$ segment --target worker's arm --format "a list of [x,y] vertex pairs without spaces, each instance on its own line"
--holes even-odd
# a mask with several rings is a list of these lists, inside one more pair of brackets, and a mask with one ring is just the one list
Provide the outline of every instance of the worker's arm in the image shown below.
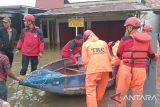
[[117,57],[120,59],[122,59],[122,55],[124,51],[124,49],[127,49],[133,46],[133,40],[131,36],[126,36],[122,37],[122,39],[120,41],[117,51]]
[[15,76],[11,71],[10,64],[8,57],[6,57],[5,59],[4,57],[3,64],[4,69],[7,74],[7,76],[9,76],[11,78],[20,82],[20,79]]
[[82,45],[82,58],[83,64],[87,66],[88,64],[89,59],[87,49],[87,47],[85,43]]
[[21,80],[12,73],[11,69],[8,69],[7,71],[7,75],[11,78],[15,80],[20,82]]
[[37,29],[38,35],[39,33],[40,42],[39,49],[40,53],[44,51],[44,38],[43,33],[41,29]]
[[156,55],[151,47],[151,45],[149,45],[148,53],[148,57],[151,59],[152,59],[156,61],[158,60],[158,55]]
[[77,60],[73,53],[73,51],[75,47],[75,45],[74,40],[71,40],[68,44],[68,54],[70,59],[75,63],[77,62]]

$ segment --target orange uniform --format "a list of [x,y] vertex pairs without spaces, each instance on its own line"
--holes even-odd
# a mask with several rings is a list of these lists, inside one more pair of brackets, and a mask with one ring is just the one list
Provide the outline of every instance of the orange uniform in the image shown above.
[[[151,38],[148,34],[144,33],[140,33],[136,32],[136,33],[131,34],[131,36],[125,37],[122,39],[123,45],[123,47],[121,41],[117,54],[118,52],[118,55],[121,59],[121,61],[119,69],[117,75],[116,91],[117,93],[121,93],[121,97],[120,99],[121,103],[117,103],[116,106],[119,107],[126,107],[126,99],[123,97],[126,97],[128,91],[131,87],[132,92],[132,96],[137,95],[142,95],[144,86],[144,84],[146,77],[146,69],[145,67],[146,63],[146,59],[148,56],[148,55],[152,58],[156,57],[155,56],[155,55],[150,47],[150,44]],[[142,107],[142,99],[138,99],[140,100],[133,100],[132,103],[131,107]],[[131,47],[126,47],[130,45],[128,44],[132,44]],[[124,50],[120,52],[121,49],[119,49],[121,48]]]
[[120,40],[116,41],[114,46],[112,48],[113,55],[116,56],[119,45],[120,41],[118,41]]
[[112,63],[112,71],[113,69],[112,74],[112,78],[115,79],[120,63],[120,59],[117,57],[116,53],[117,55],[117,50],[119,46],[119,42],[121,41],[117,40],[116,42],[112,41],[108,43],[108,46],[111,54],[113,55],[112,58],[111,65]]
[[[153,52],[150,45],[151,40],[151,36],[146,33],[144,33],[138,32],[138,28],[142,27],[141,26],[141,20],[136,17],[130,17],[125,21],[124,25],[126,29],[125,36],[121,40],[118,48],[117,55],[121,61],[119,69],[117,75],[116,80],[117,78],[116,89],[116,93],[121,95],[119,99],[120,100],[120,104],[119,102],[116,103],[116,107],[126,107],[126,99],[128,92],[129,89],[133,90],[132,91],[132,97],[136,99],[134,99],[132,100],[131,107],[142,107],[142,98],[135,98],[137,95],[141,97],[142,97],[145,79],[146,79],[146,60],[148,57],[152,59],[157,60],[157,57]],[[152,30],[153,29],[149,26],[150,27],[144,27],[150,30]]]
[[[119,45],[120,41],[119,40],[115,42],[114,46],[112,46],[112,51],[113,55],[112,62],[111,60],[112,65],[117,66],[115,65],[120,65],[120,60],[117,56],[117,52]],[[116,72],[115,70],[114,72]]]
[[83,44],[82,49],[82,60],[86,68],[86,93],[87,103],[87,107],[97,107],[97,100],[98,102],[102,100],[106,87],[108,82],[109,76],[109,72],[113,71],[112,70],[111,63],[110,64],[111,58],[110,54],[108,48],[108,47],[106,42],[98,39],[99,38],[94,35],[90,35],[85,43]]

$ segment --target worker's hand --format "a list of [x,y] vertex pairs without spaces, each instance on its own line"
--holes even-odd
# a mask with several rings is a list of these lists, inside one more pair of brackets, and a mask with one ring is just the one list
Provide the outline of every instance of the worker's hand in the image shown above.
[[19,83],[20,84],[21,84],[23,79],[18,77],[16,79]]
[[157,61],[159,57],[156,53],[155,56],[153,60]]
[[42,56],[42,52],[40,52],[38,56],[41,58]]

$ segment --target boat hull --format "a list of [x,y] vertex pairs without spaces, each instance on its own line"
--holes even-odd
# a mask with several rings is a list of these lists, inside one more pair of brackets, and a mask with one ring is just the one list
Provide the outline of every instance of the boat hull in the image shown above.
[[[69,95],[78,95],[85,94],[85,69],[83,65],[81,63],[78,67],[73,65],[72,61],[71,61],[67,59],[63,59],[46,65],[40,68],[35,71],[34,71],[22,81],[22,85],[31,87],[46,91],[54,93],[64,94]],[[107,87],[111,87],[113,85],[114,81],[115,80],[110,80]]]

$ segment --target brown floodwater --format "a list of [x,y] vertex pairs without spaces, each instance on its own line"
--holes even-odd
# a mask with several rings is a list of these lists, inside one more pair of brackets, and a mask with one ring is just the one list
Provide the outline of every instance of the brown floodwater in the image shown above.
[[[61,95],[53,93],[49,93],[38,89],[29,88],[31,87],[18,86],[18,83],[10,79],[9,78],[7,83],[8,85],[8,101],[11,103],[12,107],[86,107],[85,100],[85,95],[77,96],[73,96]],[[39,67],[40,67],[48,63],[56,60],[62,57],[60,55],[60,51],[59,49],[57,50],[46,50],[43,55],[43,57],[39,59]],[[21,68],[21,54],[17,55],[15,55],[14,61],[12,69],[14,73],[18,76],[19,72]],[[115,107],[114,102],[108,99],[108,93],[106,93],[103,101],[101,107]],[[160,99],[160,85],[159,83],[157,90],[158,90],[156,95],[158,100]],[[157,102],[156,107],[160,107],[159,102]],[[30,65],[29,67],[28,74],[30,73]],[[160,77],[160,72],[159,70],[158,76]],[[160,65],[159,63],[159,67],[160,69]]]

